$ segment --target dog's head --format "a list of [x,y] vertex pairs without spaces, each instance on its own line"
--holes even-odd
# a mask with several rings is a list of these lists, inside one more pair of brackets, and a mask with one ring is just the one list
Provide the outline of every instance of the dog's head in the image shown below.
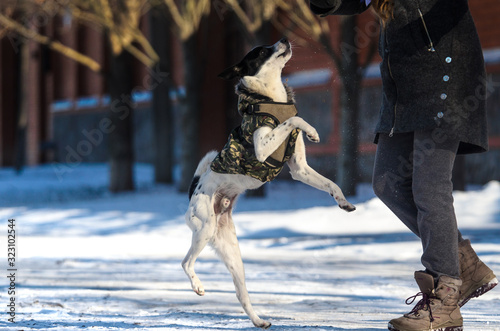
[[254,48],[237,64],[226,69],[217,76],[219,77],[228,80],[236,78],[242,78],[246,76],[265,76],[269,74],[276,74],[280,75],[283,68],[286,63],[291,57],[292,53],[290,43],[286,38],[283,38],[273,45],[267,46],[259,46]]

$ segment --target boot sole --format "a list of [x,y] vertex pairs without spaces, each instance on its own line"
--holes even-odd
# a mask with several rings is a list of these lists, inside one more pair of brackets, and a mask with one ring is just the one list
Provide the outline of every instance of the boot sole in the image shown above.
[[[463,326],[451,326],[449,327],[445,327],[432,329],[418,330],[419,331],[463,331]],[[391,323],[389,323],[388,326],[388,330],[393,331],[404,331],[406,330],[401,330],[394,327],[393,327]],[[411,330],[414,331],[418,331],[416,330]]]
[[478,288],[467,297],[462,300],[457,304],[461,307],[467,303],[470,299],[479,297],[492,289],[497,285],[498,285],[498,280],[497,278],[493,278],[492,280]]

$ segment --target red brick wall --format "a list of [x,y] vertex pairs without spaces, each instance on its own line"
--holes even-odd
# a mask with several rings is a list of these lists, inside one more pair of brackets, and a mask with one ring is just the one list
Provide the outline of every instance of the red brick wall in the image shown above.
[[[79,51],[95,60],[101,64],[105,64],[105,42],[101,32],[95,28],[84,25],[80,25],[78,28],[78,38],[80,42],[78,46]],[[95,72],[85,66],[78,64],[78,77],[77,96],[98,96],[103,94],[105,89],[104,84],[105,83],[103,75]]]
[[484,49],[500,47],[500,26],[499,22],[500,18],[500,1],[496,0],[477,0],[473,1],[469,1],[470,10],[475,21],[482,45]]

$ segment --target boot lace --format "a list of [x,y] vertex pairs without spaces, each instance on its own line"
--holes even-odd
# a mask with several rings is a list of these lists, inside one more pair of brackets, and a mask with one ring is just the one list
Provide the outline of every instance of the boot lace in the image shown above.
[[433,322],[434,320],[432,313],[431,306],[431,302],[430,300],[432,297],[426,293],[420,292],[406,299],[405,303],[410,306],[416,300],[418,296],[422,296],[422,298],[414,307],[408,314],[411,315],[411,314],[418,315],[418,311],[423,310],[428,310],[429,314],[430,322]]

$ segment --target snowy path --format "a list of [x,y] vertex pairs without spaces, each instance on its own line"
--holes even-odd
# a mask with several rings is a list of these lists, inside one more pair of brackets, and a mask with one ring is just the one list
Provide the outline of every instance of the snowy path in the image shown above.
[[[255,330],[237,301],[229,272],[208,248],[196,263],[196,270],[206,289],[206,296],[199,297],[191,291],[189,283],[179,264],[188,248],[191,234],[182,217],[188,198],[169,187],[153,187],[147,183],[151,173],[143,169],[141,178],[146,178],[139,193],[112,196],[103,192],[105,174],[93,184],[88,184],[90,178],[95,178],[95,168],[85,173],[85,166],[65,181],[66,187],[59,185],[48,187],[49,179],[33,186],[15,180],[0,172],[0,178],[17,194],[0,202],[0,247],[6,252],[7,219],[15,217],[17,230],[16,324],[9,323],[7,313],[0,314],[0,329],[8,330]],[[234,216],[247,275],[247,284],[254,307],[261,317],[274,323],[271,330],[385,330],[388,320],[412,309],[403,300],[417,292],[411,275],[419,268],[420,244],[365,186],[353,201],[359,209],[349,215],[334,205],[329,196],[298,183],[275,182],[270,185],[265,199],[241,198]],[[493,182],[478,190],[455,194],[457,216],[463,234],[471,240],[482,259],[500,275],[500,183]],[[470,301],[462,310],[465,330],[500,330],[500,290],[496,289],[481,298]],[[0,303],[6,313],[8,299],[8,278],[0,282]],[[86,194],[77,190],[83,183],[87,183]],[[45,179],[51,176],[46,168],[41,174]],[[8,191],[3,184],[0,194],[5,197]],[[7,275],[5,257],[1,270]],[[66,191],[72,195],[63,200]]]

